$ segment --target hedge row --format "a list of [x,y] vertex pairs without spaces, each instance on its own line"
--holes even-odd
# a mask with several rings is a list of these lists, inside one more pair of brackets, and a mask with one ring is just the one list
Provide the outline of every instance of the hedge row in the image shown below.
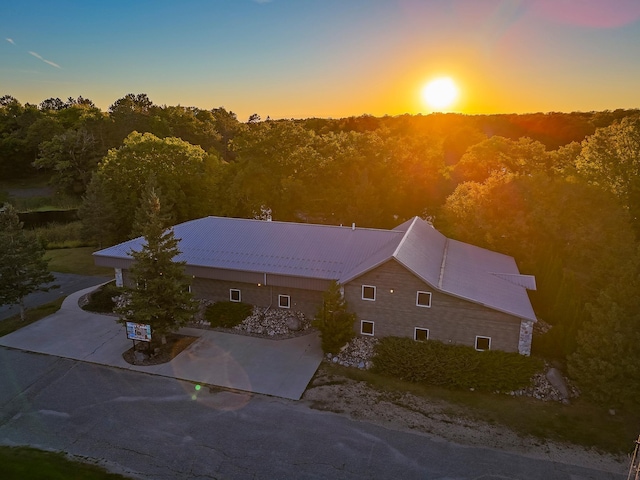
[[239,302],[222,301],[224,302],[217,302],[207,307],[205,311],[205,317],[207,321],[209,321],[212,327],[231,328],[241,323],[246,318],[252,314],[253,308],[250,304]]
[[470,347],[457,345],[447,345],[438,341],[417,342],[408,338],[386,337],[381,339],[375,348],[375,355],[373,359],[373,371],[380,374],[416,383],[453,388],[472,389],[487,391],[511,391],[529,386],[532,376],[544,368],[541,360],[514,353],[498,351],[489,351],[479,352]]

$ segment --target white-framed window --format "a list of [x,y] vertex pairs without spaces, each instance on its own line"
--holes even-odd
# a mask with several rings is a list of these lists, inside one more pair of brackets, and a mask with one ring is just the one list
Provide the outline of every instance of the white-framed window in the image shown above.
[[370,321],[362,320],[361,323],[361,328],[360,333],[363,335],[374,336],[374,322]]
[[481,336],[476,336],[475,345],[475,349],[479,351],[481,351],[490,350],[491,344],[491,337]]
[[429,329],[419,327],[415,327],[414,330],[414,340],[419,341],[425,341],[429,339]]
[[278,304],[279,308],[283,308],[288,309],[290,308],[290,296],[288,295],[279,295],[278,298]]
[[431,292],[421,291],[417,291],[416,300],[416,304],[417,306],[430,308],[431,306],[431,302],[432,296]]
[[229,294],[229,298],[231,302],[241,302],[241,290],[239,289],[230,289]]
[[376,287],[374,286],[366,285],[362,285],[362,298],[363,300],[374,301],[376,300]]

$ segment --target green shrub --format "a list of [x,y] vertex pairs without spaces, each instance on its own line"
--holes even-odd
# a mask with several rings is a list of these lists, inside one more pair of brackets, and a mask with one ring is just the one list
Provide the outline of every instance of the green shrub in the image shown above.
[[438,341],[417,342],[409,338],[387,337],[381,339],[375,348],[375,355],[373,359],[373,371],[380,374],[416,383],[453,388],[470,389],[485,391],[508,391],[517,390],[528,386],[533,375],[543,369],[542,360],[513,353],[494,351],[477,352],[474,348],[460,345],[447,345]]
[[205,319],[210,323],[212,327],[231,328],[241,323],[246,318],[252,314],[253,309],[252,305],[240,302],[235,302],[225,301],[223,302],[217,302],[207,307],[205,311]]
[[90,295],[88,303],[82,307],[84,310],[101,313],[109,313],[113,312],[115,305],[114,301],[112,299],[122,293],[122,289],[115,286],[115,283],[111,282],[104,285],[95,291]]

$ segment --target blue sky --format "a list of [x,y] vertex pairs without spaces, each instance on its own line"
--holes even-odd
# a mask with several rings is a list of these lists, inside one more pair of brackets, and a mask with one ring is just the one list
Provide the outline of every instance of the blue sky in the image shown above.
[[244,120],[253,113],[274,118],[338,117],[363,114],[382,115],[429,113],[429,107],[421,103],[419,89],[430,79],[442,74],[454,78],[460,89],[459,101],[451,110],[466,113],[518,113],[544,111],[584,111],[640,107],[640,2],[636,0],[239,0],[159,0],[7,1],[0,8],[0,94],[11,94],[23,103],[38,103],[48,97],[87,96],[103,109],[127,93],[147,93],[154,103],[205,108],[226,107]]

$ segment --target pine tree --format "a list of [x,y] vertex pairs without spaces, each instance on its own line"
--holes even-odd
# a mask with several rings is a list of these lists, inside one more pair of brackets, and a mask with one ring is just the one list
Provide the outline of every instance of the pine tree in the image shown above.
[[184,272],[185,262],[177,262],[173,260],[180,252],[178,248],[179,239],[175,238],[173,230],[166,228],[166,217],[162,215],[159,197],[153,188],[149,188],[142,201],[140,210],[135,217],[139,219],[146,214],[147,222],[142,227],[145,242],[140,252],[130,251],[134,263],[130,271],[135,286],[126,290],[127,302],[116,309],[123,317],[120,322],[129,321],[151,325],[152,335],[161,339],[164,344],[166,340],[166,334],[175,331],[192,319],[197,309],[197,305],[190,291],[188,278]]
[[355,336],[354,325],[356,318],[355,314],[348,311],[348,306],[341,292],[340,285],[333,280],[328,289],[323,295],[323,302],[316,315],[313,324],[320,332],[322,349],[326,353],[337,353],[348,342]]
[[45,292],[58,286],[48,285],[55,280],[53,274],[48,271],[48,261],[44,258],[45,250],[35,237],[29,235],[23,230],[23,226],[14,207],[7,203],[0,211],[0,305],[19,305],[21,318],[24,322],[25,316],[25,309],[24,300],[27,295],[39,291]]

